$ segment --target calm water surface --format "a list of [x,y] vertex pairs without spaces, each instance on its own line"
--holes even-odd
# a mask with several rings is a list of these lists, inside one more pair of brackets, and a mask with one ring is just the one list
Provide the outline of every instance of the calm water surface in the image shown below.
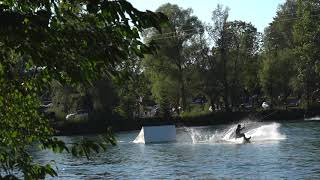
[[[252,143],[243,144],[237,140],[226,140],[235,126],[221,126],[198,128],[179,128],[177,131],[177,142],[173,143],[155,144],[137,144],[133,142],[139,133],[139,131],[123,133],[117,134],[118,146],[111,147],[104,153],[94,157],[89,161],[85,159],[74,158],[68,154],[53,154],[50,152],[35,152],[37,159],[41,162],[46,162],[49,160],[55,160],[59,176],[52,179],[191,179],[235,178],[264,179],[320,179],[320,121],[310,121],[306,122],[284,123],[252,123],[248,127],[249,131],[245,134],[252,136]],[[68,142],[76,141],[79,137],[62,137]]]

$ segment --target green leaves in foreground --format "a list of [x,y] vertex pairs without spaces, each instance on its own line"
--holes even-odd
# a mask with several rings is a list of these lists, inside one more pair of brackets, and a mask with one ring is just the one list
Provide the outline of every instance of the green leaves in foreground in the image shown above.
[[45,95],[49,90],[49,82],[56,80],[63,84],[90,84],[94,80],[98,80],[112,73],[117,73],[116,68],[118,64],[128,59],[129,55],[142,57],[144,53],[150,53],[153,48],[140,41],[139,34],[144,28],[155,27],[160,31],[159,26],[167,19],[162,13],[142,12],[136,9],[128,1],[110,1],[106,0],[96,1],[44,1],[40,0],[30,1],[19,0],[15,1],[3,0],[0,6],[0,51],[0,177],[15,179],[14,174],[23,174],[24,179],[43,179],[46,175],[57,176],[56,172],[48,165],[41,165],[34,163],[32,156],[28,151],[30,147],[38,143],[42,143],[42,148],[60,152],[66,151],[78,156],[84,155],[88,158],[91,153],[105,150],[108,143],[115,144],[115,139],[110,133],[100,139],[104,140],[98,143],[85,139],[68,148],[65,143],[53,137],[54,131],[51,127],[48,120],[41,112],[40,106],[45,99]]
[[72,156],[73,155],[77,157],[86,156],[89,160],[89,156],[93,153],[98,153],[102,151],[106,151],[107,145],[111,144],[112,145],[116,145],[116,140],[112,133],[111,132],[109,128],[106,133],[102,135],[99,135],[97,139],[93,140],[91,140],[88,138],[82,138],[79,142],[75,143],[74,143],[69,147],[62,141],[55,137],[50,139],[48,139],[40,145],[41,149],[49,149],[56,153],[61,153],[65,151],[69,153],[71,149]]
[[[88,160],[95,153],[97,153],[102,152],[106,150],[108,145],[116,145],[116,140],[112,133],[110,129],[107,129],[106,133],[102,135],[98,136],[98,138],[94,140],[92,140],[88,138],[82,138],[79,142],[75,143],[73,143],[69,146],[68,146],[62,141],[57,138],[53,138],[49,139],[45,142],[42,142],[40,146],[43,149],[51,149],[53,152],[58,153],[67,152],[71,152],[73,156],[77,157],[81,157],[85,156]],[[33,177],[37,177],[44,178],[47,174],[51,176],[57,176],[57,174],[50,164],[45,165],[43,166],[36,164],[35,165],[31,165],[28,170],[25,174],[25,179],[33,179]]]
[[114,136],[108,132],[107,133],[99,137],[98,140],[92,140],[85,138],[84,138],[79,142],[74,144],[71,149],[71,153],[75,156],[79,157],[80,156],[84,156],[88,159],[89,159],[91,154],[94,153],[98,153],[106,150],[108,144],[116,145],[116,140]]
[[[100,142],[98,143],[95,141],[87,139],[83,139],[79,142],[70,147],[72,154],[77,157],[85,156],[88,160],[92,154],[93,153],[98,153],[102,151],[105,151],[109,142],[113,144],[113,145],[117,144],[113,136],[107,137],[110,135],[104,135],[99,139],[104,141],[105,142]],[[24,179],[28,180],[39,179],[45,179],[46,175],[49,175],[53,177],[58,175],[56,171],[54,169],[51,164],[42,165],[36,164],[28,164],[25,169],[23,173],[24,173]],[[53,151],[61,153],[64,149],[65,150],[69,153],[69,148],[67,148],[63,142],[58,140],[54,138],[51,142],[47,144],[49,149],[53,148]],[[0,179],[18,179],[18,178],[12,175],[8,175],[3,177],[0,176]]]
[[45,178],[47,174],[53,177],[53,176],[57,176],[57,174],[50,164],[48,164],[43,166],[36,164],[35,165],[31,165],[27,172],[25,172],[25,177],[23,177],[27,180],[31,180],[35,178],[36,177],[41,179],[45,179]]

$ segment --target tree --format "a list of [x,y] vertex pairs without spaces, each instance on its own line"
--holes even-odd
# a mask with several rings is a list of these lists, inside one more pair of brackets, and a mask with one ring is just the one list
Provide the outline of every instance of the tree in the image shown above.
[[320,31],[320,17],[318,16],[320,9],[320,5],[318,1],[314,0],[305,0],[307,1],[297,0],[297,17],[300,19],[296,23],[294,27],[294,40],[296,47],[295,49],[299,58],[297,65],[298,69],[297,83],[298,87],[303,89],[303,93],[308,107],[312,101],[312,94],[319,89],[320,85],[318,82],[320,78],[319,67],[320,50],[319,47],[320,43],[319,39]]
[[[166,85],[175,86],[174,89],[178,90],[177,92],[173,92],[173,94],[167,96],[176,96],[174,104],[177,110],[180,105],[185,109],[187,105],[186,90],[186,84],[185,69],[187,68],[189,60],[184,51],[190,45],[189,41],[200,32],[204,30],[198,18],[192,15],[192,9],[183,9],[177,6],[168,3],[163,5],[157,9],[157,12],[161,12],[168,16],[169,21],[168,25],[163,27],[163,35],[161,35],[156,31],[151,30],[151,31],[145,35],[148,40],[153,40],[157,44],[159,48],[155,56],[150,56],[144,61],[150,61],[146,63],[147,67],[146,66],[147,70],[152,71],[157,78],[153,78],[154,81],[152,81],[155,85],[162,82],[154,82],[156,81],[166,79],[168,84]],[[157,72],[163,72],[168,74],[157,75],[156,71]],[[153,88],[154,90],[157,88]],[[166,69],[159,69],[164,68]]]
[[[151,58],[151,56],[146,56],[146,59],[144,59],[145,73],[151,83],[151,93],[156,103],[160,104],[160,109],[163,110],[169,109],[170,105],[177,108],[179,105],[179,84],[177,78],[177,71],[176,66],[171,64],[167,57],[163,56],[159,54],[156,59]],[[162,113],[159,115],[166,115],[166,113]]]
[[244,92],[253,92],[257,86],[257,78],[258,70],[257,72],[258,62],[259,38],[259,34],[254,26],[249,23],[244,22],[240,21],[233,21],[227,23],[227,30],[229,33],[229,45],[227,46],[228,50],[228,57],[229,61],[228,65],[229,79],[228,78],[231,89],[230,92],[230,98],[232,107],[237,107],[241,102],[239,97],[246,95]]
[[270,98],[272,105],[278,97],[281,97],[282,103],[286,103],[287,98],[292,92],[292,84],[294,80],[295,70],[295,61],[291,61],[294,59],[294,54],[292,50],[288,49],[281,50],[283,51],[278,51],[276,56],[269,55],[265,55],[262,64],[262,68],[260,72],[260,80],[263,92]]
[[297,59],[294,49],[295,45],[293,37],[293,31],[297,16],[296,1],[292,0],[288,0],[284,4],[280,6],[276,16],[273,21],[265,30],[264,41],[262,52],[262,61],[260,72],[260,82],[263,91],[270,99],[273,103],[279,96],[285,104],[288,96],[294,93],[294,84],[296,83],[297,71],[296,67]]
[[222,95],[226,111],[230,111],[232,107],[236,107],[240,102],[240,98],[244,93],[244,91],[248,91],[253,92],[257,85],[257,74],[258,61],[257,61],[259,46],[259,35],[255,27],[251,24],[240,21],[227,21],[229,8],[222,9],[224,8],[219,4],[212,14],[213,26],[209,26],[208,31],[210,36],[214,43],[214,47],[212,53],[215,57],[217,64],[219,64],[220,73],[220,80],[222,87],[223,94]]
[[187,56],[192,60],[192,64],[188,66],[188,74],[189,72],[188,78],[190,78],[190,82],[188,87],[192,92],[193,96],[205,95],[210,101],[212,108],[217,102],[219,105],[219,99],[221,95],[221,92],[223,89],[221,73],[221,64],[217,56],[217,52],[215,48],[210,49],[210,42],[209,44],[208,39],[205,34],[201,34],[192,39],[191,45],[186,51]]
[[123,63],[119,64],[118,69],[120,76],[113,76],[113,82],[117,91],[119,100],[118,106],[116,107],[116,111],[124,117],[131,119],[135,118],[135,114],[140,114],[141,106],[145,104],[148,99],[150,99],[150,94],[151,88],[150,83],[146,75],[143,71],[142,62],[142,58],[136,57],[130,57],[129,60],[123,62]]
[[223,98],[226,111],[230,111],[229,100],[229,85],[227,69],[227,63],[228,58],[227,57],[228,36],[227,27],[227,23],[229,8],[225,8],[225,9],[220,5],[218,5],[216,9],[212,12],[212,16],[213,26],[209,28],[209,33],[211,37],[215,44],[220,61],[222,65],[221,67],[222,69],[222,76],[223,94]]
[[21,1],[14,1],[4,0],[0,6],[0,16],[3,21],[0,22],[0,83],[0,110],[0,162],[1,166],[0,177],[12,178],[15,170],[21,171],[26,179],[36,179],[43,178],[48,174],[52,176],[57,175],[49,164],[42,166],[33,162],[32,156],[28,153],[27,149],[31,144],[40,143],[42,148],[48,148],[58,152],[65,150],[77,155],[88,155],[93,151],[98,151],[105,148],[105,143],[114,143],[114,137],[107,135],[100,143],[95,143],[89,140],[85,140],[70,149],[62,142],[53,137],[53,130],[50,126],[48,120],[41,115],[38,111],[40,104],[39,96],[46,85],[54,78],[63,84],[75,84],[79,83],[90,84],[95,80],[107,74],[113,73],[112,69],[121,61],[128,59],[129,53],[142,57],[144,53],[150,52],[152,48],[139,41],[139,34],[144,28],[155,27],[160,31],[160,25],[167,19],[161,14],[148,11],[144,12],[139,11],[126,1],[75,1]]

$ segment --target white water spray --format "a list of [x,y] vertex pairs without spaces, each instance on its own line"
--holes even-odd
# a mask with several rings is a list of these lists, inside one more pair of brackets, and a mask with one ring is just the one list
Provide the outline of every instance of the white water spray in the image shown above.
[[303,119],[306,121],[320,121],[320,116],[314,116],[316,117],[308,118]]
[[190,135],[193,143],[201,143],[201,142],[203,143],[208,142],[215,141],[216,137],[216,135],[219,133],[215,132],[214,134],[209,133],[205,133],[198,130],[194,128],[184,128]]
[[[191,128],[186,128],[187,131],[190,135],[193,143],[226,143],[243,143],[243,138],[235,138],[235,131],[237,127],[237,125],[233,125],[221,132],[216,131],[216,132],[212,134],[202,133],[199,131],[195,129]],[[246,125],[249,127],[244,132],[246,136],[247,137],[251,137],[250,141],[253,142],[261,141],[280,140],[286,139],[286,136],[280,133],[279,128],[280,128],[280,124],[279,123],[275,123],[264,125],[258,125],[257,127],[257,124],[253,123],[255,127],[250,126],[250,124]]]

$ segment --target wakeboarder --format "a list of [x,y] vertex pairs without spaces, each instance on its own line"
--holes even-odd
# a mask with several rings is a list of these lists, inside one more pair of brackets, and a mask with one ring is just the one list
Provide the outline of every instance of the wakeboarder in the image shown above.
[[246,127],[242,127],[242,129],[240,124],[238,124],[236,131],[236,138],[239,138],[243,137],[246,142],[250,142],[249,141],[251,138],[252,137],[246,138],[244,133],[241,133],[241,129],[242,130]]

